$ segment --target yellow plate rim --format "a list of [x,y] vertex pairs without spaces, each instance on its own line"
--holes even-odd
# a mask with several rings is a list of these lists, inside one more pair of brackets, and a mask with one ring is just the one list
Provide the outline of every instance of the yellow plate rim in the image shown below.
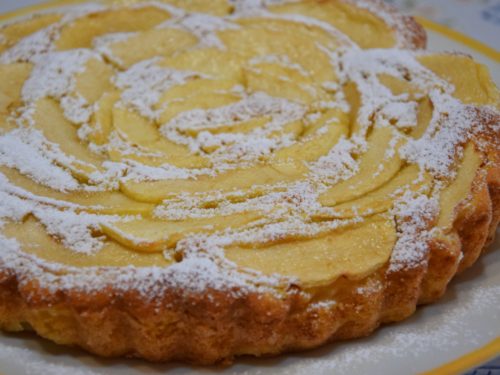
[[422,375],[449,375],[460,374],[468,370],[481,365],[496,357],[500,352],[500,337],[498,337],[484,346],[468,353],[448,363],[442,365],[432,370],[419,374]]
[[415,18],[425,29],[441,34],[450,39],[466,46],[484,55],[490,59],[496,62],[500,62],[500,52],[489,46],[479,41],[453,29],[425,18],[416,16]]

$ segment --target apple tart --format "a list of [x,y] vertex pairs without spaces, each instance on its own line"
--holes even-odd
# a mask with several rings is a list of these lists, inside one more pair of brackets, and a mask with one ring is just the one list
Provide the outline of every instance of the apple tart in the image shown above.
[[316,347],[328,341],[366,336],[381,324],[411,316],[417,305],[438,300],[455,274],[474,263],[494,234],[500,218],[500,156],[499,93],[485,67],[463,54],[425,52],[426,35],[421,26],[378,1],[331,0],[267,1],[238,0],[116,1],[70,4],[23,15],[6,23],[0,30],[0,328],[9,331],[32,330],[55,343],[78,346],[102,356],[133,356],[155,361],[180,360],[203,364],[230,361],[237,355],[268,355]]

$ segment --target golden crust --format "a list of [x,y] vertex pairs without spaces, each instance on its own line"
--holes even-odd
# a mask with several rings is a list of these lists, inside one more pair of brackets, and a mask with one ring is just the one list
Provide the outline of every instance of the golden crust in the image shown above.
[[[81,347],[93,353],[106,357],[126,356],[143,358],[152,361],[180,360],[198,364],[229,363],[237,355],[271,355],[316,347],[326,342],[365,336],[382,324],[401,320],[411,315],[419,304],[434,302],[445,292],[448,283],[456,274],[474,263],[493,237],[500,219],[500,159],[495,144],[492,152],[498,154],[478,172],[469,198],[458,206],[452,231],[430,241],[427,261],[416,266],[389,272],[389,263],[362,280],[356,281],[339,278],[328,289],[340,291],[335,297],[336,303],[329,305],[316,304],[298,290],[280,298],[274,295],[253,293],[240,297],[215,290],[202,294],[186,295],[183,291],[171,290],[153,300],[149,300],[136,291],[124,292],[113,288],[87,293],[71,290],[55,294],[33,282],[21,285],[10,270],[0,270],[0,328],[9,331],[35,330],[39,335],[61,344]],[[407,48],[424,48],[426,43],[425,31],[410,17],[403,17],[409,36]]]

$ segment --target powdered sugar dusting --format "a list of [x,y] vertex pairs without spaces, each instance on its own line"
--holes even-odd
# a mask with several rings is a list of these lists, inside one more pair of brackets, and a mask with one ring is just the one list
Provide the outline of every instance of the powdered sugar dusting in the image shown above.
[[58,152],[52,148],[49,149],[43,142],[43,137],[35,131],[23,130],[19,129],[11,132],[0,137],[0,164],[10,167],[18,169],[21,173],[29,175],[35,180],[52,188],[58,190],[73,190],[77,188],[78,183],[68,172],[61,168],[54,166],[54,160],[62,155],[54,155]]
[[121,33],[116,33],[106,34],[102,36],[94,38],[93,42],[93,46],[96,51],[109,60],[113,62],[118,65],[123,65],[123,62],[117,57],[113,53],[110,46],[116,43],[123,42],[138,34],[134,32],[123,32]]
[[68,51],[47,53],[35,58],[34,61],[35,65],[28,80],[25,82],[22,91],[22,98],[27,103],[32,103],[42,98],[49,97],[59,99],[62,107],[67,118],[76,123],[84,123],[88,121],[92,113],[90,106],[82,96],[78,94],[75,96],[71,95],[75,88],[75,78],[77,74],[85,71],[86,63],[91,59],[96,59],[100,61],[101,57],[93,52],[85,49],[77,49]]
[[163,24],[159,26],[160,28],[165,27],[178,28],[190,32],[198,38],[200,47],[214,47],[222,50],[226,49],[224,45],[217,35],[217,31],[235,29],[239,29],[238,25],[222,18],[200,13],[192,13],[188,14],[184,14],[167,21]]
[[448,176],[457,154],[457,146],[463,145],[472,134],[471,125],[475,125],[474,131],[481,131],[476,127],[480,125],[476,118],[473,108],[464,105],[456,99],[448,95],[442,95],[438,90],[434,90],[429,93],[429,97],[435,108],[432,119],[426,132],[422,137],[417,140],[410,141],[406,146],[401,149],[401,155],[410,161],[418,164],[424,169],[431,171],[437,176]]
[[118,74],[114,82],[117,87],[123,90],[122,95],[122,99],[125,105],[132,106],[140,112],[143,116],[154,119],[159,115],[152,108],[159,100],[162,94],[173,86],[182,84],[189,79],[199,78],[200,74],[194,72],[173,70],[157,66],[158,59],[154,59],[143,61],[136,64],[124,72]]
[[[206,110],[196,109],[183,112],[162,126],[160,130],[165,137],[175,142],[188,145],[192,152],[198,152],[203,148],[217,147],[220,151],[212,153],[212,160],[221,162],[240,159],[251,160],[263,155],[270,154],[271,150],[276,150],[290,143],[286,134],[281,138],[269,139],[269,134],[281,129],[285,124],[302,119],[305,109],[294,103],[284,99],[271,97],[264,93],[259,92],[245,97],[240,101],[226,106]],[[269,117],[268,123],[263,127],[255,130],[248,134],[229,134],[224,132],[219,134],[211,134],[208,130],[223,126],[235,126],[258,117]],[[188,129],[193,130],[205,129],[195,139],[182,135]],[[228,144],[233,146],[225,147],[220,147]]]
[[57,34],[57,28],[54,26],[50,26],[30,35],[25,38],[2,54],[0,58],[0,62],[3,64],[7,64],[17,62],[30,62],[53,50],[53,41]]
[[398,271],[407,267],[412,268],[424,265],[427,259],[428,250],[428,242],[431,237],[429,226],[431,221],[439,211],[437,199],[435,197],[429,198],[425,195],[421,194],[417,194],[407,191],[397,201],[394,208],[394,214],[397,219],[397,223],[400,235],[392,253],[390,265],[388,272],[393,272]]

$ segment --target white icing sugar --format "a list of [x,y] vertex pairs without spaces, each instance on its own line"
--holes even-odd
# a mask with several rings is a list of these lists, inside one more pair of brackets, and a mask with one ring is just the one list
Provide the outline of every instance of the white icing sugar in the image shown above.
[[432,102],[435,109],[431,121],[424,134],[421,138],[415,140],[411,140],[400,151],[402,157],[409,161],[417,164],[437,176],[448,176],[450,172],[451,167],[455,161],[455,157],[457,153],[457,147],[464,143],[471,134],[472,130],[479,131],[478,127],[477,118],[473,109],[463,105],[460,101],[452,97],[437,90],[434,90],[429,93],[429,97]]
[[58,28],[53,25],[38,31],[22,39],[22,40],[6,51],[0,56],[0,63],[7,64],[18,62],[33,62],[45,54],[53,50],[53,41],[56,37],[58,33]]
[[[67,24],[77,19],[93,13],[108,9],[103,4],[91,3],[75,4],[67,6],[59,6],[56,8],[51,8],[38,12],[38,14],[59,13],[64,14],[61,20],[21,39],[18,43],[0,55],[0,63],[7,64],[17,62],[33,62],[45,54],[54,50],[54,42],[59,36],[61,28]],[[15,19],[12,23],[22,22],[25,19],[30,19],[32,15]]]
[[196,36],[199,40],[199,46],[204,48],[213,47],[223,50],[226,48],[217,35],[217,31],[235,29],[240,27],[236,24],[228,21],[222,18],[200,13],[189,13],[177,18],[170,19],[158,27],[163,28],[178,28],[189,32]]
[[63,111],[64,115],[67,119],[76,124],[86,124],[90,119],[93,113],[93,108],[87,101],[84,97],[79,94],[73,94],[61,97],[60,104]]
[[129,39],[134,36],[139,35],[135,32],[124,32],[120,33],[116,33],[106,34],[94,38],[92,44],[95,51],[99,53],[105,58],[119,66],[123,66],[123,61],[112,52],[111,46],[116,43],[123,42]]
[[53,97],[58,99],[66,95],[74,89],[76,74],[84,72],[86,63],[91,59],[100,59],[100,56],[89,50],[85,49],[78,49],[74,50],[64,51],[46,54],[35,59],[35,65],[30,76],[23,86],[22,93],[23,100],[27,102],[32,102],[45,97]]
[[134,65],[126,71],[118,73],[114,79],[114,83],[122,92],[121,98],[124,104],[132,106],[142,115],[151,119],[154,119],[160,114],[152,108],[160,99],[163,93],[175,85],[180,85],[191,79],[199,78],[203,75],[193,72],[176,70],[168,68],[164,68],[157,65],[158,57],[153,59],[142,61]]
[[61,106],[66,117],[71,121],[77,123],[84,123],[88,121],[92,113],[92,108],[82,96],[78,94],[72,94],[75,88],[76,80],[76,75],[84,72],[87,62],[92,59],[101,60],[100,56],[92,51],[85,49],[77,49],[67,51],[46,53],[33,59],[35,65],[28,80],[24,84],[22,91],[22,97],[25,102],[32,103],[42,98],[49,97],[60,99]]
[[242,12],[246,12],[257,9],[264,9],[269,6],[282,4],[289,3],[298,2],[298,0],[229,0],[233,5],[236,13]]
[[148,7],[154,7],[169,13],[172,18],[180,18],[186,15],[188,13],[183,9],[175,6],[162,1],[163,2],[155,1],[141,1],[131,5],[131,8],[138,9]]
[[14,202],[12,201],[13,197],[9,194],[3,191],[2,187],[7,183],[5,177],[1,174],[0,181],[0,199],[3,201],[8,203],[0,205],[0,229],[2,229],[6,219],[17,221],[21,220],[29,213],[31,209],[31,205],[27,202],[23,200],[14,198]]
[[74,190],[79,186],[78,182],[65,170],[55,165],[55,160],[63,160],[70,162],[65,155],[52,145],[50,146],[45,143],[43,135],[39,132],[29,129],[17,129],[0,136],[0,165],[4,165],[9,167],[18,169],[22,173],[31,176],[35,181],[59,191]]
[[208,243],[202,238],[179,241],[178,248],[183,250],[184,259],[167,267],[137,267],[133,266],[117,267],[71,267],[48,262],[22,251],[19,243],[0,234],[0,261],[9,269],[15,270],[19,276],[18,281],[22,286],[34,279],[46,286],[51,293],[68,290],[90,292],[98,291],[111,285],[119,292],[126,291],[131,288],[138,291],[145,299],[164,294],[168,290],[174,290],[188,294],[204,292],[208,289],[223,290],[231,290],[235,296],[248,293],[249,291],[265,293],[273,292],[276,287],[283,284],[283,278],[261,275],[250,270],[243,272],[238,270],[229,262],[222,257],[222,250],[215,245]]
[[[270,139],[261,131],[256,130],[246,135],[227,133],[213,134],[207,131],[200,132],[194,142],[189,142],[190,149],[195,152],[199,149],[216,149],[210,153],[209,157],[214,163],[214,167],[221,171],[232,167],[224,163],[233,163],[237,162],[240,167],[249,165],[261,157],[268,156],[275,150],[292,143],[289,135],[284,135],[278,139]],[[245,162],[251,163],[245,165]]]
[[[393,131],[393,136],[390,141],[388,145],[387,149],[384,155],[384,160],[389,160],[393,158],[396,154],[397,150],[397,146],[403,141],[401,140],[407,139],[402,134],[396,131]],[[383,167],[383,164],[381,164],[380,167]]]
[[206,175],[213,174],[213,171],[209,169],[188,169],[176,167],[169,164],[165,164],[158,167],[147,166],[133,161],[132,159],[127,162],[127,171],[126,176],[121,180],[125,181],[129,180],[140,181],[170,180],[177,179],[191,179],[196,178],[197,175]]
[[77,213],[70,211],[64,211],[44,207],[42,208],[38,207],[31,210],[36,217],[44,224],[47,233],[55,236],[60,239],[65,246],[69,249],[79,253],[90,254],[99,251],[103,245],[103,238],[98,238],[93,236],[92,231],[100,229],[98,224],[105,221],[103,216],[93,215],[85,213]]
[[379,125],[388,125],[392,124],[398,128],[403,130],[417,126],[417,117],[418,103],[413,101],[409,102],[392,102],[385,105],[381,109],[377,114],[376,123]]
[[[305,107],[281,98],[274,98],[262,92],[258,92],[244,97],[242,100],[225,106],[207,110],[197,109],[182,112],[160,128],[161,133],[167,138],[177,143],[188,145],[192,152],[198,152],[203,149],[212,148],[219,148],[210,156],[215,163],[222,163],[232,160],[250,161],[286,145],[290,143],[290,136],[284,133],[281,137],[269,138],[269,134],[281,129],[284,125],[301,119],[305,113]],[[246,134],[240,133],[211,133],[207,130],[216,129],[220,126],[232,127],[259,117],[269,117],[267,124],[263,127],[257,128]],[[184,135],[184,131],[189,129],[208,129],[200,132],[195,138]]]
[[31,194],[25,194],[24,199],[8,192],[14,190],[3,174],[0,179],[0,197],[2,201],[0,212],[0,223],[2,223],[2,218],[19,221],[27,215],[31,214],[39,220],[44,226],[47,232],[59,238],[68,249],[76,252],[88,254],[98,251],[103,245],[102,238],[93,237],[92,231],[99,229],[99,224],[105,222],[113,220],[113,218],[100,215],[96,215],[84,213],[77,213],[71,209],[61,210],[50,205],[43,204],[40,199],[31,200]]
[[275,121],[281,124],[300,119],[304,113],[304,108],[300,105],[285,99],[272,97],[262,92],[258,92],[250,95],[242,100],[232,104],[212,109],[205,110],[197,109],[186,111],[179,114],[162,127],[162,131],[166,133],[173,129],[177,129],[180,131],[191,129],[209,128],[213,129],[222,126],[232,126],[252,119],[256,117],[266,116],[275,117]]
[[[435,88],[447,92],[454,91],[452,87],[429,70],[424,67],[417,61],[414,52],[394,49],[376,49],[364,50],[353,48],[345,50],[341,49],[334,52],[320,46],[330,57],[334,68],[337,72],[341,83],[354,82],[361,97],[362,104],[358,112],[357,121],[361,127],[361,133],[366,132],[372,122],[373,115],[395,102],[408,101],[408,94],[393,95],[390,89],[379,81],[379,75],[385,74],[404,80],[408,79],[420,89],[426,91]],[[395,108],[392,108],[393,114]]]
[[407,268],[413,268],[425,264],[429,250],[428,240],[432,237],[429,229],[430,221],[434,218],[439,211],[439,204],[438,199],[434,196],[429,198],[425,195],[407,191],[400,198],[396,200],[392,213],[395,217],[398,228],[398,238],[391,255],[390,265],[388,271],[389,273],[401,270]]
[[365,140],[359,138],[355,138],[351,140],[342,137],[336,145],[330,150],[328,154],[319,158],[318,161],[310,163],[310,169],[314,176],[326,183],[333,184],[341,180],[349,178],[358,172],[359,168],[358,164],[353,157],[353,154],[358,152],[361,147],[367,144]]
[[299,64],[294,62],[286,55],[264,55],[262,56],[258,56],[253,58],[248,62],[252,65],[257,65],[263,63],[272,63],[281,65],[285,67],[290,68],[295,70],[301,74],[307,77],[311,75],[307,70]]

